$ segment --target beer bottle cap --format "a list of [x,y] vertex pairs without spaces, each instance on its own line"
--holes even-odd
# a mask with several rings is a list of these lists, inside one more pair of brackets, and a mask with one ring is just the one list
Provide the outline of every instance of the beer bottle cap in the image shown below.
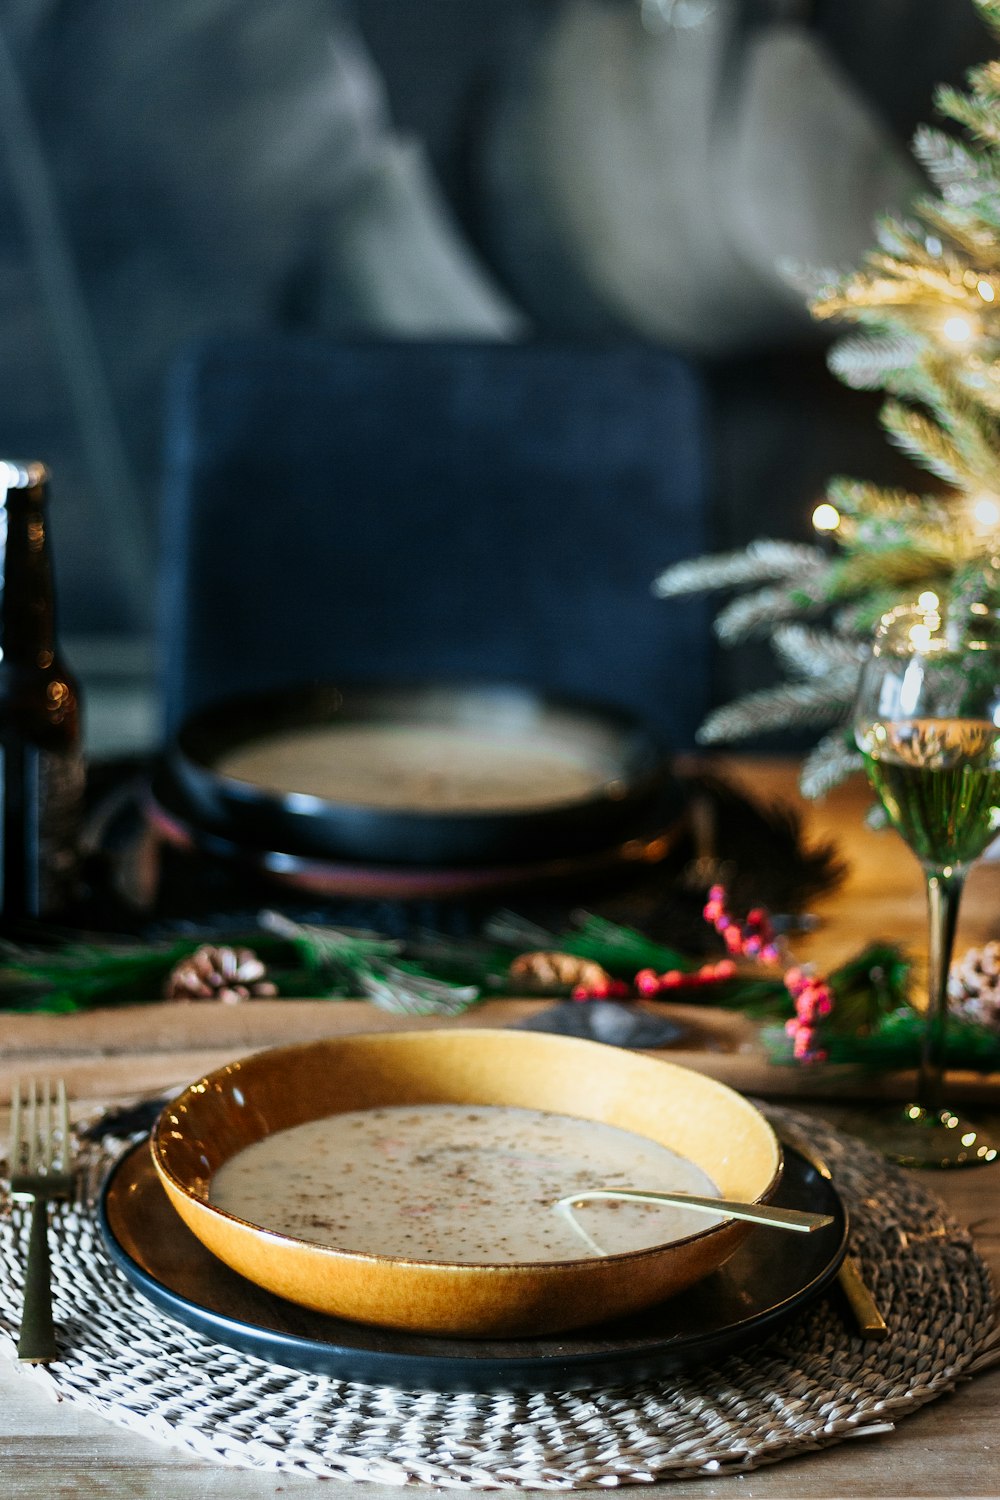
[[45,464],[38,461],[22,462],[0,459],[0,505],[4,502],[7,493],[12,490],[41,490],[47,485],[49,478],[49,470]]

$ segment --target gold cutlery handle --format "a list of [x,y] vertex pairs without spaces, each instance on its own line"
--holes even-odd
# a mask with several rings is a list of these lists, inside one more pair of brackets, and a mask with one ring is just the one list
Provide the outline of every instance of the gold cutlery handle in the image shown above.
[[52,1314],[51,1270],[48,1234],[48,1205],[44,1196],[36,1196],[33,1200],[25,1278],[23,1309],[18,1354],[20,1360],[33,1363],[46,1363],[58,1357]]
[[719,1198],[695,1195],[680,1191],[668,1192],[618,1188],[579,1191],[559,1200],[555,1207],[569,1206],[591,1200],[627,1200],[676,1206],[748,1221],[766,1226],[807,1233],[821,1229],[833,1222],[831,1215],[778,1207],[763,1203],[753,1204]]
[[860,1337],[874,1341],[884,1340],[888,1335],[888,1326],[882,1316],[866,1283],[856,1260],[848,1254],[842,1263],[838,1273],[838,1282],[850,1306]]
[[[858,1261],[848,1253],[839,1268],[837,1280],[859,1335],[874,1342],[888,1338],[889,1329],[864,1278]],[[833,1174],[828,1164],[811,1145],[794,1135],[787,1142],[803,1156],[823,1178],[832,1183]]]

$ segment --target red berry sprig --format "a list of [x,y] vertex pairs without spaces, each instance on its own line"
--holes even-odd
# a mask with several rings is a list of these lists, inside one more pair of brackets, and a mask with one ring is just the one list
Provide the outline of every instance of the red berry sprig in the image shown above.
[[793,1040],[793,1053],[796,1059],[805,1062],[825,1061],[828,1054],[820,1044],[820,1022],[832,1013],[834,1002],[833,992],[827,981],[807,968],[792,967],[785,973],[784,982],[795,1004],[795,1015],[786,1022],[785,1031]]
[[[786,1022],[785,1031],[793,1039],[793,1057],[802,1062],[824,1062],[828,1054],[821,1044],[821,1024],[833,1011],[834,995],[829,982],[810,968],[793,966],[786,969],[782,979],[794,1003],[796,1013]],[[764,908],[753,908],[740,923],[728,909],[726,888],[715,884],[709,891],[703,914],[721,936],[731,954],[757,962],[772,963],[780,961],[782,955],[773,923]]]
[[642,969],[635,975],[634,984],[638,993],[648,999],[669,992],[692,990],[725,982],[733,978],[737,972],[735,962],[727,959],[716,963],[703,965],[698,970],[686,972],[675,969],[658,974],[651,968]]
[[717,884],[710,888],[703,914],[721,936],[729,952],[735,957],[741,957],[763,962],[777,962],[781,958],[773,924],[766,910],[760,907],[751,909],[741,924],[728,909],[726,888]]
[[622,999],[631,997],[631,988],[626,981],[608,977],[589,984],[582,983],[573,987],[570,993],[573,1000],[582,1001],[598,999]]
[[[675,968],[659,974],[651,966],[636,972],[632,985],[605,974],[574,985],[572,999],[582,1001],[625,998],[635,995],[647,998],[669,995],[676,996],[731,981],[738,974],[737,958],[753,964],[774,964],[783,961],[781,941],[769,913],[762,907],[750,909],[741,921],[729,910],[727,892],[722,885],[712,885],[702,914],[721,936],[730,956],[687,972]],[[794,1058],[803,1062],[823,1062],[828,1055],[821,1044],[821,1026],[834,1007],[834,994],[828,981],[807,967],[787,966],[782,978],[796,1010],[784,1028],[793,1041]]]

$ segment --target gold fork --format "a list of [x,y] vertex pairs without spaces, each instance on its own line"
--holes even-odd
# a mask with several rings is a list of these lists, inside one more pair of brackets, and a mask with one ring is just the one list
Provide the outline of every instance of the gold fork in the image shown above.
[[23,1097],[19,1081],[13,1086],[9,1161],[12,1199],[32,1203],[21,1331],[17,1353],[21,1360],[38,1364],[58,1358],[52,1315],[51,1274],[48,1234],[48,1205],[52,1201],[70,1198],[74,1187],[73,1138],[70,1129],[65,1084],[60,1079],[54,1087],[47,1079],[43,1085],[31,1080]]

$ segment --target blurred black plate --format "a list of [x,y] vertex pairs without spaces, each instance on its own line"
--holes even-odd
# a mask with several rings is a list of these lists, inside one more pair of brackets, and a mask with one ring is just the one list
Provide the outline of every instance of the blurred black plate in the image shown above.
[[785,1169],[775,1203],[833,1215],[831,1226],[808,1235],[756,1227],[725,1266],[683,1294],[633,1317],[550,1338],[500,1341],[441,1339],[360,1325],[309,1311],[267,1293],[233,1272],[204,1248],[176,1214],[159,1184],[145,1139],[115,1166],[105,1186],[100,1205],[100,1227],[110,1255],[131,1283],[159,1309],[220,1343],[286,1366],[342,1378],[411,1389],[488,1391],[502,1389],[557,1390],[637,1381],[713,1358],[767,1334],[818,1295],[835,1276],[845,1253],[848,1229],[846,1211],[833,1185],[792,1148],[785,1146]]
[[[516,685],[328,685],[230,700],[202,709],[182,725],[153,779],[154,798],[180,818],[240,847],[279,851],[291,857],[422,867],[503,865],[576,856],[614,846],[669,803],[676,812],[681,800],[662,745],[644,726],[618,711],[547,698]],[[344,741],[360,735],[366,744],[353,773],[369,781],[362,794],[323,792],[329,769],[345,765]],[[502,792],[484,780],[479,806],[475,764],[476,746],[482,746],[485,776],[508,782]],[[312,758],[313,768],[287,778],[287,767],[297,754]],[[540,796],[538,777],[547,774],[568,790]],[[295,783],[276,788],[279,777]]]
[[144,803],[145,821],[157,839],[189,853],[210,856],[242,872],[264,877],[296,890],[328,898],[401,901],[493,897],[502,892],[557,887],[563,890],[597,880],[628,878],[641,871],[655,868],[673,852],[682,833],[682,823],[677,819],[669,826],[649,830],[611,846],[575,854],[507,863],[467,865],[388,864],[302,856],[244,844],[211,831],[176,812],[170,802],[171,790],[160,777]]

